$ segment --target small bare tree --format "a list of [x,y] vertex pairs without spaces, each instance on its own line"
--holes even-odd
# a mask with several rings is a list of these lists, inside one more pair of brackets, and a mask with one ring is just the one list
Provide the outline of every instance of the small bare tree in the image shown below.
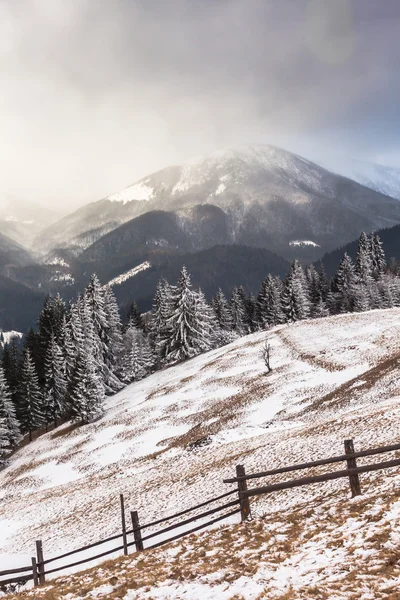
[[271,346],[269,342],[268,338],[267,338],[264,343],[261,354],[267,369],[267,374],[269,374],[272,370],[271,363],[270,365],[271,353]]

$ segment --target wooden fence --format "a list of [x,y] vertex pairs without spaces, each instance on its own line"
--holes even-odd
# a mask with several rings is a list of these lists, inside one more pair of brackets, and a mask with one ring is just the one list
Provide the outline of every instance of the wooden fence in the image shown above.
[[[228,484],[237,484],[234,489],[189,508],[141,526],[137,511],[130,511],[131,528],[127,528],[124,496],[120,494],[121,520],[121,532],[115,535],[48,559],[44,559],[42,541],[36,541],[36,556],[31,558],[31,564],[20,568],[0,571],[0,589],[6,589],[6,586],[22,584],[32,580],[35,586],[45,583],[46,576],[51,574],[87,563],[121,551],[127,556],[131,547],[138,551],[156,548],[202,529],[227,518],[240,513],[242,523],[251,517],[249,498],[272,492],[348,477],[353,497],[361,494],[359,474],[400,466],[400,458],[358,467],[356,459],[400,450],[400,444],[381,447],[355,452],[352,440],[344,440],[345,454],[333,457],[252,474],[246,474],[243,464],[236,467],[236,477],[223,480]],[[249,489],[247,484],[249,480],[331,464],[346,461],[347,469],[291,480],[280,483]],[[76,561],[48,569],[50,564],[120,539],[122,544],[105,551]],[[233,495],[238,495],[235,499],[204,511],[143,536],[145,530],[179,518],[226,499]],[[144,547],[143,543],[210,516],[212,518],[193,527],[161,540]],[[13,578],[1,580],[1,578],[13,574]],[[212,516],[224,511],[222,515]]]

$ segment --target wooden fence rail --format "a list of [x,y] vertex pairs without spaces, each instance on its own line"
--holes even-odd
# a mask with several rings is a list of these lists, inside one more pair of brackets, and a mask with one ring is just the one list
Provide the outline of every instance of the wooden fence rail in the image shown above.
[[[57,556],[44,560],[41,540],[36,541],[36,557],[32,557],[32,564],[28,566],[0,571],[0,578],[9,575],[18,575],[5,580],[0,580],[0,590],[5,589],[7,585],[22,583],[33,580],[35,586],[43,584],[47,575],[81,565],[121,551],[128,555],[129,548],[135,546],[136,551],[143,551],[144,542],[166,534],[201,519],[213,516],[212,519],[180,532],[173,536],[150,545],[145,549],[152,549],[181,538],[232,516],[240,513],[242,522],[247,520],[250,516],[249,498],[277,491],[344,478],[349,478],[352,495],[356,496],[361,494],[359,474],[400,466],[400,458],[358,467],[355,459],[400,450],[400,443],[355,452],[352,440],[345,440],[345,454],[300,464],[282,467],[258,473],[246,474],[244,466],[239,464],[236,468],[236,477],[224,479],[224,483],[237,484],[236,488],[184,510],[140,526],[138,511],[130,511],[132,526],[131,530],[126,528],[124,496],[120,495],[121,522],[122,532]],[[247,486],[247,481],[264,477],[337,463],[346,461],[347,469],[300,478],[250,489]],[[122,544],[95,555],[50,569],[45,569],[49,564],[122,538]],[[204,511],[143,536],[142,531],[174,520],[227,498],[236,493],[238,498],[218,506]],[[214,515],[222,510],[224,514],[214,517]],[[133,535],[133,541],[128,541],[129,535]]]

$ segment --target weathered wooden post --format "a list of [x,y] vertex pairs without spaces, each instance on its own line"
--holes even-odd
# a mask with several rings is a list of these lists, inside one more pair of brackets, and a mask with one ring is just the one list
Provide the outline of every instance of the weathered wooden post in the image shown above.
[[[360,484],[359,477],[358,473],[349,475],[349,479],[352,496],[353,497],[361,495],[361,489]],[[354,454],[354,445],[352,439],[344,440],[345,454]],[[357,468],[357,463],[355,458],[348,458],[347,461],[347,468],[350,469]]]
[[138,512],[136,511],[131,511],[131,516],[134,538],[136,549],[137,552],[142,551],[144,550],[139,521]]
[[32,563],[33,579],[34,587],[37,587],[39,583],[38,577],[37,562],[35,557],[32,557],[31,559]]
[[128,548],[127,541],[126,526],[125,513],[124,498],[123,494],[120,494],[121,513],[122,529],[123,544],[124,550],[124,555],[128,555]]
[[[241,521],[244,522],[251,517],[249,499],[244,494],[247,490],[247,481],[244,479],[239,479],[238,484],[238,493],[240,502],[241,516]],[[245,469],[243,465],[236,465],[236,474],[237,478],[245,477]]]
[[42,585],[45,583],[45,569],[43,552],[43,548],[42,541],[37,539],[36,544],[36,554],[37,568],[38,574],[39,584]]

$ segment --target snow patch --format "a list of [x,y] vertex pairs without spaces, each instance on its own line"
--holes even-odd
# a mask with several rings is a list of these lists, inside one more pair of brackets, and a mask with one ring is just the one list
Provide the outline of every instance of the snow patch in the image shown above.
[[136,183],[120,192],[108,197],[107,199],[112,202],[120,202],[124,204],[135,200],[138,201],[149,201],[154,195],[154,188],[146,185],[146,181]]
[[307,246],[316,247],[320,247],[320,245],[319,245],[314,242],[310,240],[294,240],[289,243],[290,246],[295,247],[302,247]]
[[129,279],[135,276],[139,273],[151,267],[151,263],[149,261],[145,261],[139,265],[112,279],[108,284],[109,286],[120,285]]

